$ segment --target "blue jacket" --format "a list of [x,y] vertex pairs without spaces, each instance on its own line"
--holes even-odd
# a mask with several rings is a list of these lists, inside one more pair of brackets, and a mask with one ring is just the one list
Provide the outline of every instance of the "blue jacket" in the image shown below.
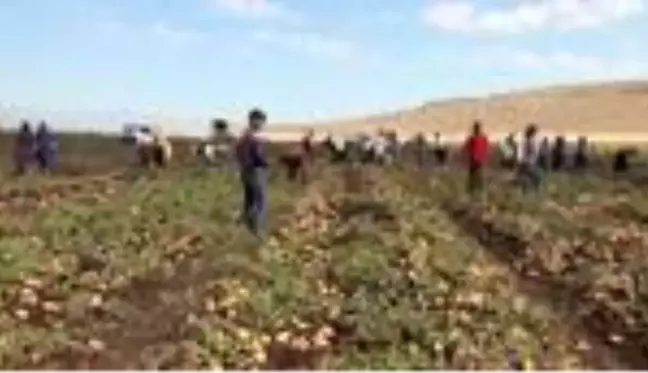
[[237,146],[237,156],[240,167],[242,171],[251,171],[258,168],[268,168],[268,163],[264,147],[261,141],[253,134],[245,134],[240,140]]
[[45,128],[37,131],[36,136],[36,142],[39,152],[50,153],[55,153],[57,149],[57,144],[56,137],[49,129]]

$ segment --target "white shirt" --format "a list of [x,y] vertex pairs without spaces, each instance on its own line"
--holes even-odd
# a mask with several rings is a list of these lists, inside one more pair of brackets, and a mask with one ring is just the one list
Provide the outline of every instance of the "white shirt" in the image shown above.
[[541,140],[538,136],[535,136],[531,138],[525,138],[522,142],[521,146],[521,150],[519,153],[519,161],[524,164],[531,165],[536,163],[538,159],[540,154]]
[[501,144],[500,142],[500,147],[504,157],[507,159],[511,160],[515,160],[518,156],[518,146],[515,138],[511,139],[506,138]]
[[216,149],[214,145],[212,144],[205,144],[203,148],[204,156],[208,159],[212,159],[214,158]]
[[332,143],[335,149],[339,151],[343,150],[345,145],[345,141],[343,138],[339,137],[335,137],[332,141]]
[[435,150],[439,150],[443,149],[443,144],[441,138],[436,138],[433,140],[432,149]]
[[379,137],[378,137],[373,140],[371,145],[373,146],[374,151],[378,154],[383,154],[387,148],[387,144],[386,139],[381,136]]
[[154,141],[154,137],[150,134],[139,131],[135,131],[134,136],[135,142],[137,146],[151,145]]

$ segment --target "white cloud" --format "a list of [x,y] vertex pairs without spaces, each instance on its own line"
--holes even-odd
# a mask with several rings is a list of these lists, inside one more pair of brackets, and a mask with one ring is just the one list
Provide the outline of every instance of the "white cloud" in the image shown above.
[[225,10],[238,15],[257,18],[280,19],[288,21],[298,22],[301,21],[301,15],[295,10],[289,8],[284,4],[277,1],[269,0],[206,0],[212,5],[222,10]]
[[645,0],[522,0],[513,5],[507,7],[487,9],[480,9],[470,0],[438,0],[429,2],[423,13],[423,19],[429,26],[449,31],[472,33],[484,32],[493,33],[517,33],[552,28],[562,30],[593,28],[613,22],[620,21],[643,12],[645,8]]
[[356,45],[346,40],[339,39],[316,33],[297,32],[289,32],[270,30],[257,31],[253,36],[256,40],[267,43],[277,45],[284,48],[301,51],[314,56],[330,58],[332,59],[348,61],[355,57],[357,52]]
[[610,78],[640,76],[648,73],[648,64],[638,59],[618,57],[617,58],[575,53],[570,51],[556,50],[545,53],[540,53],[528,50],[523,50],[508,48],[492,48],[479,51],[473,56],[474,63],[479,67],[490,69],[509,69],[529,71],[548,72],[559,74],[571,74],[581,76]]

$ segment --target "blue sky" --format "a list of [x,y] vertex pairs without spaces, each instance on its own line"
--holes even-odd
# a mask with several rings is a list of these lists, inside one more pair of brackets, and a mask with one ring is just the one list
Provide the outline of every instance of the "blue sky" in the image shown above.
[[0,0],[0,105],[74,113],[113,112],[195,118],[222,115],[239,119],[250,106],[261,105],[276,121],[342,117],[414,105],[430,99],[469,95],[564,82],[648,77],[648,43],[641,40],[648,35],[648,5],[642,0],[250,0]]

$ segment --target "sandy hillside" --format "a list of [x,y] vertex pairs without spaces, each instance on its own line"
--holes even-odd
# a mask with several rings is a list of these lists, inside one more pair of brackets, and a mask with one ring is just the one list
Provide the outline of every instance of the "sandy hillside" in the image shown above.
[[[570,136],[586,132],[593,140],[621,141],[630,140],[648,141],[648,81],[590,85],[553,87],[503,94],[492,95],[486,98],[474,99],[455,99],[427,103],[416,108],[359,119],[343,120],[319,124],[315,127],[319,133],[329,132],[340,134],[347,134],[362,131],[373,131],[381,127],[393,129],[405,136],[421,131],[428,133],[440,131],[450,138],[462,136],[475,118],[481,119],[490,132],[500,135],[519,128],[525,123],[532,122],[540,124],[545,131],[553,133],[564,133]],[[294,133],[303,131],[303,126],[297,125],[276,126],[271,129],[274,137],[289,137]]]

